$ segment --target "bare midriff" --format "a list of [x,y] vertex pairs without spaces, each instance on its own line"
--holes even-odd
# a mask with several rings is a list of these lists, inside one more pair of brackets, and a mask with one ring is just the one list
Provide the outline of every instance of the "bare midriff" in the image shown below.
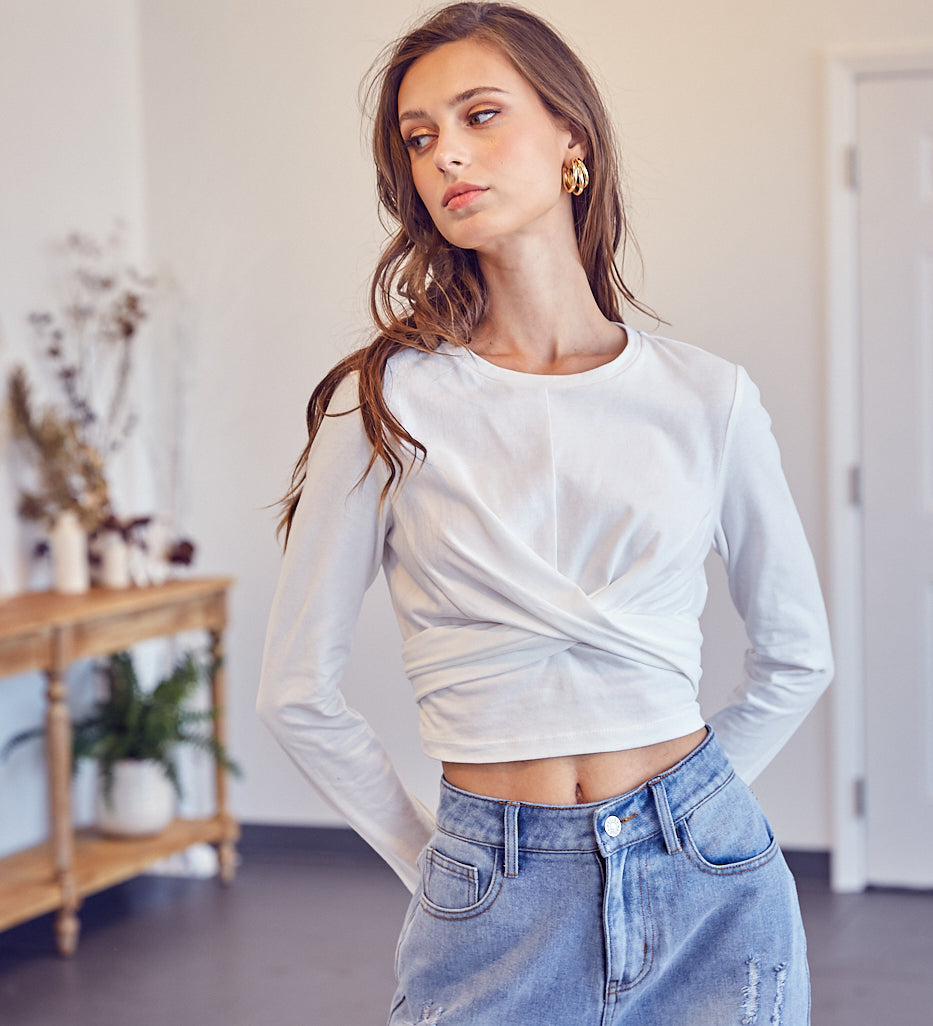
[[552,805],[569,805],[602,801],[635,789],[674,766],[693,751],[706,737],[707,731],[704,727],[682,737],[642,747],[625,750],[507,762],[475,764],[443,762],[444,774],[449,782],[462,790],[503,800]]

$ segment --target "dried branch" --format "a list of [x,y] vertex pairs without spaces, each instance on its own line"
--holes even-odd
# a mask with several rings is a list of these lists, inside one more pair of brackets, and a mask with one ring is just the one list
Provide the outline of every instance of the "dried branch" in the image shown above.
[[30,451],[37,471],[37,487],[21,491],[19,511],[24,518],[51,522],[63,510],[75,510],[86,529],[93,530],[112,516],[104,459],[119,449],[130,436],[137,420],[129,400],[135,338],[148,313],[146,301],[156,286],[155,279],[141,275],[118,258],[123,242],[118,234],[104,246],[82,233],[71,233],[64,242],[65,255],[74,262],[69,278],[71,297],[57,309],[31,313],[28,322],[61,401],[37,413],[25,369],[16,366],[9,377],[8,388],[15,437]]

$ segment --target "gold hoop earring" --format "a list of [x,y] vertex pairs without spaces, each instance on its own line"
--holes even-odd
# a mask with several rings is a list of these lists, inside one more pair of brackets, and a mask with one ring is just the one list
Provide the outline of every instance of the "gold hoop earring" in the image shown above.
[[581,157],[575,157],[570,166],[562,169],[563,188],[573,196],[579,196],[589,184],[589,173]]

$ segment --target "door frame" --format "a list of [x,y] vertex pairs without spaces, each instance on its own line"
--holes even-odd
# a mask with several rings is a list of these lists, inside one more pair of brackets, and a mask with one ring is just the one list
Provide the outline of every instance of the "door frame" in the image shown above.
[[867,822],[862,808],[866,767],[865,726],[865,688],[862,643],[863,631],[863,574],[862,529],[858,476],[861,460],[858,194],[857,187],[857,84],[866,77],[933,73],[933,39],[922,42],[867,49],[836,48],[827,52],[824,59],[826,110],[827,290],[829,490],[829,604],[837,674],[831,691],[832,889],[838,892],[861,891],[867,884]]

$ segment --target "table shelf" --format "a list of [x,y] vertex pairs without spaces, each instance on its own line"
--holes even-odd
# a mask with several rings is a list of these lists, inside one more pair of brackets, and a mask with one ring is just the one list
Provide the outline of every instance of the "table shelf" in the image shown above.
[[[227,839],[236,840],[240,834],[237,825],[228,819],[214,816],[196,819],[177,819],[158,835],[139,838],[109,838],[92,829],[77,831],[75,837],[74,878],[78,897],[82,898],[132,878],[162,859],[198,843],[219,844]],[[59,908],[61,888],[56,878],[54,856],[51,844],[47,842],[0,860],[0,931]]]
[[233,881],[238,824],[227,812],[226,773],[219,765],[215,771],[216,814],[196,819],[178,818],[157,836],[137,838],[107,838],[95,830],[73,830],[70,801],[71,731],[65,704],[65,673],[75,659],[109,654],[146,639],[197,629],[207,630],[211,641],[210,702],[219,711],[212,728],[217,739],[225,744],[224,700],[225,696],[222,633],[226,625],[226,598],[232,579],[219,577],[174,581],[158,586],[120,590],[94,588],[84,595],[69,596],[48,592],[23,595],[0,602],[0,677],[36,670],[45,672],[47,683],[46,747],[50,798],[51,828],[49,840],[0,860],[0,930],[56,910],[56,940],[61,953],[68,956],[76,950],[79,927],[77,912],[82,898],[133,877],[161,859],[199,842],[217,846],[223,882]]

